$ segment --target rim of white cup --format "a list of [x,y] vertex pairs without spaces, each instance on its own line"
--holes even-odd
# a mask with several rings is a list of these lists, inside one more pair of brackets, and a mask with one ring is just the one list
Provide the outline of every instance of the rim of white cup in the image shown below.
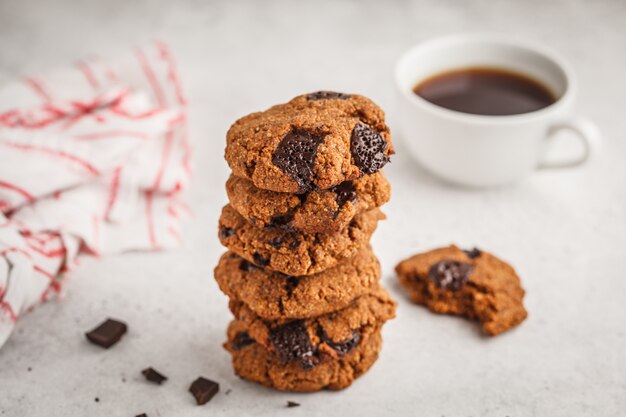
[[[532,41],[506,35],[494,34],[472,33],[468,34],[457,34],[442,36],[425,40],[415,45],[405,52],[398,60],[395,67],[395,75],[396,87],[406,100],[425,111],[463,122],[498,124],[518,123],[540,118],[561,108],[571,102],[577,87],[573,72],[568,62],[557,53],[552,50]],[[485,43],[521,49],[534,53],[551,62],[563,72],[565,83],[565,89],[562,95],[553,103],[541,109],[525,113],[509,115],[486,115],[466,113],[449,109],[435,104],[415,94],[412,87],[407,89],[400,80],[400,70],[406,65],[406,61],[414,54],[425,49],[434,49],[453,45],[461,42]],[[413,86],[427,78],[415,79]],[[480,66],[479,61],[475,65]],[[462,68],[450,68],[450,70]],[[519,74],[525,74],[521,70]]]

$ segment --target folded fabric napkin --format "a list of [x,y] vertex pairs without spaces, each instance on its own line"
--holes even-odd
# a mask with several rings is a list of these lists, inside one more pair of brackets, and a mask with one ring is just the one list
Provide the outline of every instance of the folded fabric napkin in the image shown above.
[[19,316],[61,291],[62,277],[75,263],[77,256],[84,253],[95,255],[132,250],[152,250],[172,247],[179,243],[179,221],[187,210],[179,197],[189,180],[191,151],[186,128],[186,104],[171,53],[165,44],[157,42],[147,47],[134,50],[114,61],[84,60],[70,68],[40,77],[27,77],[0,88],[0,347],[7,340]]

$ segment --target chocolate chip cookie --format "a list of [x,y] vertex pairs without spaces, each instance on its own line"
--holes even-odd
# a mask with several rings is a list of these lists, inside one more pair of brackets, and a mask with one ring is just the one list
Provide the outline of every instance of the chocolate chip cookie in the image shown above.
[[274,228],[257,228],[247,221],[233,207],[228,205],[223,208],[219,223],[219,237],[222,244],[235,253],[258,266],[263,267],[289,275],[297,276],[313,274],[332,267],[337,264],[340,260],[354,256],[356,252],[367,244],[376,227],[378,221],[385,217],[378,208],[355,216],[347,227],[336,233],[328,234],[306,234],[299,232],[291,232]]
[[476,249],[464,251],[453,245],[416,255],[398,264],[396,270],[400,281],[414,301],[427,307],[433,312],[458,315],[480,322],[483,331],[489,335],[497,335],[520,324],[528,316],[523,304],[524,291],[519,278],[512,267],[489,253]]
[[366,175],[359,179],[345,182],[328,190],[314,190],[301,195],[268,191],[255,187],[251,181],[231,175],[226,184],[226,188],[231,206],[247,220],[257,227],[273,227],[293,231],[301,231],[305,233],[333,233],[345,228],[356,215],[379,207],[388,201],[390,197],[390,186],[383,174],[379,172],[371,175]]
[[259,267],[231,252],[224,253],[215,270],[215,278],[222,291],[231,299],[239,300],[246,304],[254,313],[262,318],[271,320],[282,319],[295,319],[316,316],[347,307],[354,299],[372,290],[380,277],[380,265],[368,244],[358,252],[355,256],[319,273],[300,277],[287,275]]
[[236,318],[246,324],[249,336],[264,347],[277,355],[285,362],[299,362],[302,368],[309,368],[317,366],[329,359],[337,359],[357,346],[360,340],[376,331],[388,320],[395,317],[396,303],[379,283],[371,292],[361,296],[346,308],[319,316],[295,320],[263,320],[245,304],[236,300],[230,300],[230,308]]
[[358,377],[367,371],[376,361],[382,346],[382,338],[378,330],[362,338],[348,351],[339,351],[334,359],[326,361],[314,367],[304,368],[297,362],[283,360],[278,356],[261,345],[249,336],[245,323],[236,320],[230,323],[228,331],[228,340],[225,346],[232,356],[232,360],[235,371],[240,377],[278,390],[308,392],[318,391],[323,389],[338,390],[348,387]]
[[235,176],[251,180],[257,188],[274,191],[292,193],[303,193],[317,189],[329,189],[344,182],[357,179],[363,175],[377,172],[389,161],[389,157],[394,153],[389,129],[384,120],[384,112],[368,98],[359,95],[330,92],[317,92],[296,97],[287,103],[274,106],[265,111],[250,114],[236,121],[228,131],[225,157]]

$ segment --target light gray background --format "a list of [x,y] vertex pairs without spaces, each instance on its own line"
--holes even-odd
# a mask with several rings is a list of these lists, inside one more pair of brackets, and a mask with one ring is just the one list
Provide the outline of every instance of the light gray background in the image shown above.
[[[0,353],[0,414],[8,416],[133,416],[145,411],[149,416],[339,415],[522,416],[624,415],[626,407],[626,155],[626,3],[622,1],[387,1],[243,2],[107,0],[102,2],[1,0],[0,5],[0,74],[3,78],[58,66],[87,54],[113,55],[129,46],[157,38],[169,41],[178,58],[182,78],[190,99],[191,125],[195,149],[196,178],[189,196],[196,216],[187,226],[183,249],[162,254],[131,254],[98,260],[86,258],[71,276],[66,299],[43,306],[20,320],[16,333]],[[232,374],[229,356],[221,347],[229,317],[226,300],[212,279],[212,269],[222,251],[215,234],[218,214],[226,199],[223,185],[229,172],[222,158],[225,132],[237,117],[310,90],[331,89],[368,94],[387,110],[392,127],[396,126],[392,71],[395,59],[409,46],[428,37],[462,31],[491,31],[526,36],[557,50],[572,62],[580,81],[579,111],[598,122],[605,136],[604,154],[594,163],[579,170],[538,173],[514,187],[478,192],[452,188],[437,181],[410,161],[396,128],[397,155],[386,171],[393,185],[394,197],[372,242],[383,263],[384,281],[399,301],[398,317],[385,328],[383,353],[374,368],[345,392],[307,395],[277,393],[240,380]],[[524,281],[529,318],[520,328],[491,340],[480,335],[476,326],[458,318],[437,316],[409,303],[395,283],[392,266],[409,254],[451,242],[488,249],[514,264]],[[86,343],[83,333],[108,315],[128,321],[131,331],[116,348],[105,351]],[[186,389],[199,374],[221,382],[221,393],[205,407],[196,407]],[[144,383],[139,371],[150,364],[171,378],[161,388]],[[285,400],[299,401],[303,407],[284,410]]]

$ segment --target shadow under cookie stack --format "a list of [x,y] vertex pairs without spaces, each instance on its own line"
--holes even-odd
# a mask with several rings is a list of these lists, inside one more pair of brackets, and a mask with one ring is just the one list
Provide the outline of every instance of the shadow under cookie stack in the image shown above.
[[318,92],[296,97],[287,103],[239,119],[228,131],[225,157],[232,171],[226,187],[230,203],[223,208],[219,223],[219,239],[228,248],[215,270],[215,277],[221,289],[230,299],[229,306],[235,318],[229,325],[225,347],[232,355],[234,370],[242,378],[281,390],[298,391],[338,390],[347,387],[376,361],[382,345],[381,330],[384,323],[395,316],[396,303],[380,284],[380,266],[368,242],[383,214],[378,208],[390,199],[390,186],[380,170],[387,162],[393,150],[383,111],[366,97],[332,92]]

